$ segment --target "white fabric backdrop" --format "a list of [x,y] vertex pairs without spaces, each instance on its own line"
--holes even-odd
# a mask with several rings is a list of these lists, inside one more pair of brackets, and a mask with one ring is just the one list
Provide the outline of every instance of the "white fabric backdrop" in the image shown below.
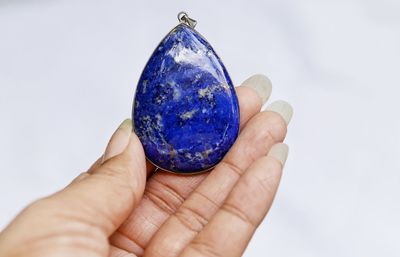
[[305,0],[301,1],[143,1],[121,0],[114,1],[86,0],[0,0],[0,227],[4,227],[28,202],[59,189],[91,164],[100,154],[118,123],[130,115],[135,85],[146,61],[159,41],[176,23],[176,13],[183,9],[199,21],[197,28],[211,43],[224,61],[236,85],[254,73],[266,73],[274,84],[271,100],[285,99],[293,104],[295,112],[286,142],[290,145],[290,153],[280,190],[268,217],[258,230],[245,256],[400,256],[400,200],[400,152],[399,84],[400,52],[400,1],[356,0],[322,1]]

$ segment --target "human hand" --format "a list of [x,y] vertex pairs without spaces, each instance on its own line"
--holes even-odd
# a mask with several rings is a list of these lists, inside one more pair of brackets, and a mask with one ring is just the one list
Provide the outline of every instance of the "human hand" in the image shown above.
[[241,131],[235,143],[225,157],[211,172],[194,175],[178,175],[157,170],[145,160],[143,149],[138,138],[132,131],[131,120],[124,121],[111,138],[104,154],[87,172],[83,173],[64,189],[50,196],[33,203],[20,213],[0,235],[0,257],[71,256],[99,257],[110,256],[114,257],[143,256],[241,256],[256,229],[270,208],[280,180],[283,165],[287,156],[287,146],[280,143],[285,137],[287,124],[290,120],[292,113],[291,106],[282,101],[272,103],[266,111],[260,112],[261,107],[270,95],[271,87],[267,77],[256,75],[245,81],[243,85],[236,88],[240,107]]

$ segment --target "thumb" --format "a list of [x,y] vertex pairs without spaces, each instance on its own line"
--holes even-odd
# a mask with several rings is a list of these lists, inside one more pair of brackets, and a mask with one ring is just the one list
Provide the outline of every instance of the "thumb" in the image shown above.
[[53,195],[35,202],[30,205],[15,218],[0,235],[0,256],[53,256],[61,251],[80,254],[69,254],[73,256],[82,256],[82,250],[86,254],[88,250],[105,255],[109,251],[107,242],[108,238],[128,216],[134,207],[140,200],[144,190],[146,179],[146,168],[144,152],[138,137],[132,131],[132,120],[125,120],[112,137],[102,158],[92,166],[89,172],[84,173],[72,182],[69,186]]
[[44,200],[55,206],[60,206],[65,216],[79,218],[79,220],[102,229],[108,235],[112,234],[128,216],[141,199],[144,189],[146,181],[146,171],[144,151],[138,138],[132,131],[132,121],[127,118],[114,133],[109,142],[102,159],[99,164],[93,166],[88,172],[81,175],[72,183],[64,189]]

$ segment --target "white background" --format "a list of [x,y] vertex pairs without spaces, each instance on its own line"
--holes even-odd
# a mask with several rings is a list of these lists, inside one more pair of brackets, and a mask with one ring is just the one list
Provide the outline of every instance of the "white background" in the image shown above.
[[158,42],[177,23],[176,14],[183,9],[199,21],[197,28],[211,43],[222,58],[236,85],[254,73],[266,73],[274,84],[271,100],[284,99],[292,103],[295,111],[286,142],[290,145],[290,153],[280,190],[268,217],[258,230],[247,251],[245,256],[400,256],[400,134],[400,88],[400,2],[371,0],[306,1],[144,1],[122,0],[111,1],[87,0],[0,0],[0,227],[4,227],[27,203],[61,188],[80,172],[85,170],[101,153],[114,129],[125,118],[130,116],[135,87],[142,68]]

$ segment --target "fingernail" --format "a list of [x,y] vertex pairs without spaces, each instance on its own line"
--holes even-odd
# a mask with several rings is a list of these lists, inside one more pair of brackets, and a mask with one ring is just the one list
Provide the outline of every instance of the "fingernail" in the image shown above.
[[127,119],[122,122],[118,128],[114,133],[111,138],[106,148],[105,152],[103,156],[103,162],[121,153],[122,153],[129,143],[129,141],[132,131],[132,123],[131,119]]
[[267,106],[265,110],[268,111],[272,111],[277,113],[285,120],[286,124],[289,124],[293,114],[293,109],[291,105],[284,101],[280,100],[272,103],[268,106]]
[[288,147],[286,144],[282,143],[279,143],[272,146],[267,156],[270,156],[278,160],[282,165],[282,167],[285,163],[287,159],[288,153]]
[[271,82],[267,76],[261,74],[257,74],[252,76],[246,80],[242,83],[242,86],[246,86],[254,89],[260,97],[262,100],[263,105],[268,99],[270,95],[272,90],[272,86]]

